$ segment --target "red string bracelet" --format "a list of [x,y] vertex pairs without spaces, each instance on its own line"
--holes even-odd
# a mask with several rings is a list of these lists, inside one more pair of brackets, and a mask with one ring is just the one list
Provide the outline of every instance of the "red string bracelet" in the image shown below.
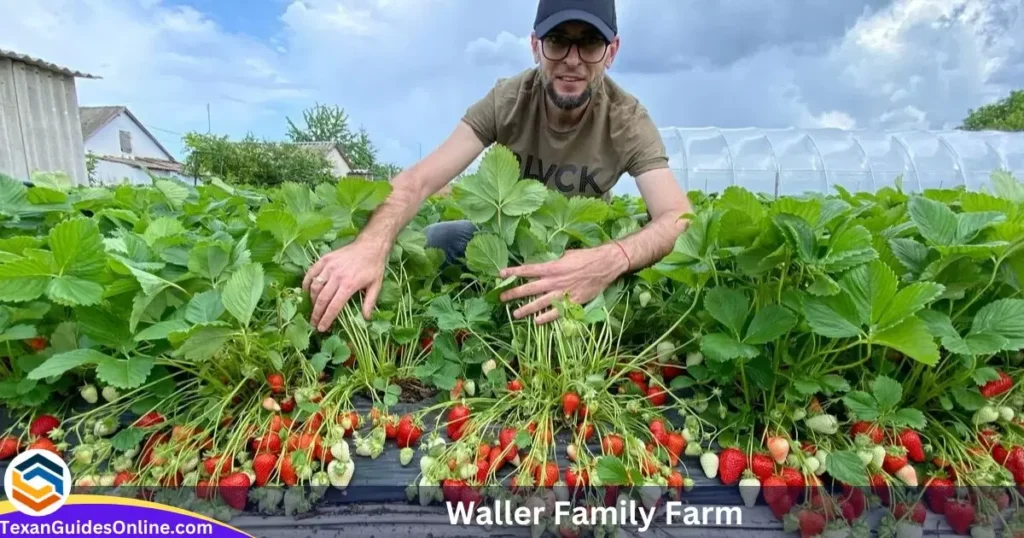
[[612,242],[617,246],[618,246],[626,258],[627,260],[627,272],[631,270],[632,264],[627,252],[626,251],[618,242],[613,240]]

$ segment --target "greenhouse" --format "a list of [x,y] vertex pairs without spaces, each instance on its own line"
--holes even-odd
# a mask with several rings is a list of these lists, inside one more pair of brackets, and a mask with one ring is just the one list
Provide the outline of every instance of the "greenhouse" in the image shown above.
[[893,183],[901,175],[905,191],[919,192],[932,188],[964,187],[968,190],[985,190],[992,170],[1004,169],[1019,177],[1024,176],[1024,133],[950,130],[846,130],[830,128],[813,129],[693,128],[666,127],[660,129],[674,174],[687,190],[718,192],[732,185],[771,195],[793,195],[809,192],[834,193],[834,185],[853,191],[873,191]]

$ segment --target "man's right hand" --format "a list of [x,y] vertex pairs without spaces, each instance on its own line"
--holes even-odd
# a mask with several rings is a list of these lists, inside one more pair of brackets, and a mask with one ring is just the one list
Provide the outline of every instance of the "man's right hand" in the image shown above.
[[352,243],[327,254],[314,263],[307,272],[302,283],[303,290],[310,293],[313,308],[310,323],[321,332],[328,330],[352,295],[362,290],[366,291],[363,304],[362,313],[366,320],[370,319],[381,288],[389,250],[382,247],[381,242],[372,242],[360,237]]

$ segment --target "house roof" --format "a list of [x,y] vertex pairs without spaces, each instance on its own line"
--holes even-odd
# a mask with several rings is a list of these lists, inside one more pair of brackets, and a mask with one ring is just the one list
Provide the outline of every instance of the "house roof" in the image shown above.
[[298,142],[294,144],[314,151],[318,151],[325,155],[332,150],[337,150],[346,164],[351,169],[355,169],[353,164],[347,155],[342,144],[329,141],[318,141],[316,142]]
[[120,114],[125,113],[168,157],[171,162],[177,162],[172,155],[159,141],[156,137],[152,135],[142,122],[137,119],[126,106],[99,106],[97,107],[80,107],[79,111],[80,115],[83,138],[83,140],[87,140],[94,134]]
[[181,173],[183,169],[183,164],[176,161],[170,161],[158,159],[140,157],[130,158],[126,158],[108,155],[96,155],[95,157],[100,160],[128,165],[136,168],[145,169],[161,170]]
[[0,48],[0,58],[6,58],[23,63],[36,66],[45,69],[74,77],[92,79],[101,79],[101,77],[54,64],[28,55]]

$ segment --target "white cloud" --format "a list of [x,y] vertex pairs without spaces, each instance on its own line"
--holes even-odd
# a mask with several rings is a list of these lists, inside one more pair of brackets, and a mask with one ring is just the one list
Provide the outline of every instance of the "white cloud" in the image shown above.
[[[206,129],[206,103],[211,103],[214,131],[239,136],[250,130],[271,137],[283,137],[286,115],[294,117],[315,101],[344,106],[354,127],[366,126],[384,158],[406,166],[446,138],[468,105],[483,96],[496,80],[533,65],[528,38],[536,6],[535,0],[480,2],[472,0],[274,0],[275,15],[262,35],[252,36],[208,9],[213,0],[193,1],[191,6],[170,5],[170,0],[42,0],[26,3],[0,0],[0,13],[17,13],[0,19],[0,46],[104,76],[103,81],[79,81],[82,104],[127,104],[149,125],[176,132]],[[654,9],[639,9],[653,0],[621,0],[619,22],[624,47],[610,75],[642,100],[660,126],[938,128],[956,124],[966,113],[1024,83],[1024,17],[1021,0],[865,0],[823,4],[815,0],[706,2],[699,0],[664,0]],[[160,132],[161,141],[174,150],[181,146],[176,137]]]
[[470,42],[466,47],[466,53],[472,63],[479,65],[489,65],[509,67],[515,69],[521,69],[531,65],[533,61],[529,36],[519,37],[507,31],[503,31],[494,39],[479,38]]

